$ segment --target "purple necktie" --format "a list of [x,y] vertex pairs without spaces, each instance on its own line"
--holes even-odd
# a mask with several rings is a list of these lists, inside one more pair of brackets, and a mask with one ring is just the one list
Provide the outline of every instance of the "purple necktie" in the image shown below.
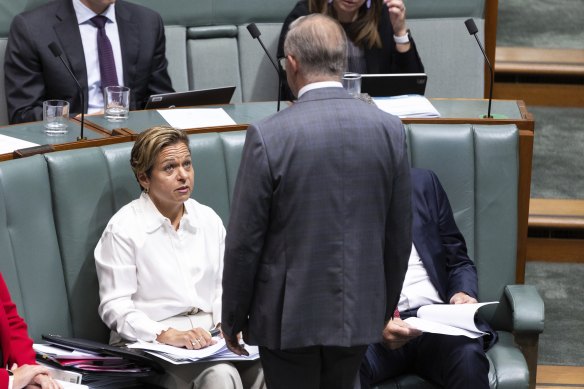
[[108,86],[114,86],[118,85],[117,73],[116,70],[112,47],[105,30],[105,25],[108,19],[106,16],[98,15],[90,19],[91,21],[98,30],[97,38],[97,42],[101,79],[101,87],[104,88]]

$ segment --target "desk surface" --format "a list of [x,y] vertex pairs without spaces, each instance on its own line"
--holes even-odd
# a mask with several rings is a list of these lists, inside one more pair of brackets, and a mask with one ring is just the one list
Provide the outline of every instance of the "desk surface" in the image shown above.
[[[102,115],[86,116],[86,121],[98,129],[111,133],[114,130],[121,128],[128,129],[134,132],[139,133],[152,126],[168,124],[156,109],[146,111],[131,111],[128,119],[120,122],[108,122]],[[488,101],[483,99],[431,99],[432,103],[441,114],[441,119],[466,119],[470,122],[485,120],[481,117],[487,113]],[[276,113],[276,102],[255,102],[251,103],[243,103],[232,105],[216,106],[223,108],[230,117],[238,124],[249,124]],[[502,115],[510,120],[519,120],[524,119],[524,115],[518,102],[513,100],[495,100],[492,104],[491,114]],[[289,102],[282,102],[282,110],[288,106]],[[406,123],[414,121],[406,118],[402,120]],[[428,119],[421,119],[422,122]],[[437,119],[429,119],[435,121]]]
[[[53,145],[67,143],[76,142],[77,138],[80,134],[80,124],[78,121],[70,120],[68,124],[68,133],[66,134],[55,136],[50,136],[45,133],[44,130],[43,122],[34,122],[12,125],[0,128],[0,134],[35,143],[40,145],[49,144]],[[88,139],[99,139],[107,136],[91,130],[87,128],[84,131],[84,136]]]

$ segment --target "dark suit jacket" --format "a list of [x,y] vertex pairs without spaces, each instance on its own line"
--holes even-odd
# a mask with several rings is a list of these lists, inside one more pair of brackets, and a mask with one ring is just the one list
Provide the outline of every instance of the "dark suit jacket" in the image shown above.
[[[42,119],[42,101],[49,99],[61,99],[70,101],[72,113],[81,113],[81,106],[78,91],[75,83],[59,59],[54,56],[47,46],[52,42],[56,42],[61,48],[66,61],[78,79],[85,95],[85,104],[87,104],[87,72],[79,27],[71,0],[54,0],[35,9],[16,16],[12,22],[5,56],[5,89],[10,123],[28,122]],[[142,6],[119,0],[115,4],[122,56],[124,85],[131,89],[130,109],[142,109],[150,94],[173,92],[167,69],[164,28],[161,18],[156,12]]]
[[33,342],[28,336],[27,327],[24,321],[18,314],[16,307],[12,301],[9,292],[2,275],[0,273],[0,302],[2,306],[0,309],[0,348],[2,356],[2,364],[0,367],[0,389],[8,388],[8,374],[5,367],[16,363],[20,366],[24,364],[35,364],[35,354],[32,347]]
[[[476,267],[468,255],[464,237],[457,227],[447,195],[434,172],[422,169],[411,168],[413,226],[413,241],[431,281],[443,301],[447,303],[456,292],[463,292],[478,300],[478,283]],[[496,333],[490,328],[486,322],[480,321],[480,328],[491,333],[491,337],[486,339],[485,346],[491,346],[496,340]]]
[[411,220],[409,167],[403,127],[399,119],[361,101],[352,98],[341,88],[325,88],[309,91],[294,105],[248,128],[235,189],[226,239],[223,282],[222,330],[231,337],[243,329],[245,341],[274,349],[285,349],[317,345],[350,347],[380,341],[383,327],[397,303],[405,274],[411,243]]

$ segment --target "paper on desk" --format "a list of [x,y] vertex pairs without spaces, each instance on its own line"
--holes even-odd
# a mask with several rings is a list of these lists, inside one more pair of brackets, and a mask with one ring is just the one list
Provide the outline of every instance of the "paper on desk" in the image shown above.
[[236,125],[236,122],[221,108],[188,108],[186,109],[176,109],[158,110],[157,112],[173,127],[181,129],[186,129],[206,127],[213,127],[231,125]]
[[38,146],[38,144],[11,137],[4,135],[0,135],[0,154],[11,153],[15,150],[31,147]]
[[433,118],[440,117],[439,113],[436,109],[426,97],[419,95],[401,95],[403,96],[383,97],[377,97],[373,98],[374,103],[382,110],[392,114],[401,118]]
[[50,356],[56,359],[86,359],[99,360],[116,359],[120,359],[119,357],[111,356],[105,356],[98,353],[94,353],[89,351],[83,351],[73,350],[57,347],[52,345],[44,344],[38,344],[34,343],[33,348],[37,354],[45,354]]
[[438,304],[422,306],[418,310],[417,317],[411,317],[404,320],[413,327],[422,331],[427,332],[449,335],[461,335],[473,338],[477,338],[487,333],[480,330],[476,327],[475,317],[478,309],[485,305],[496,304],[499,302],[484,302],[486,303],[464,304]]

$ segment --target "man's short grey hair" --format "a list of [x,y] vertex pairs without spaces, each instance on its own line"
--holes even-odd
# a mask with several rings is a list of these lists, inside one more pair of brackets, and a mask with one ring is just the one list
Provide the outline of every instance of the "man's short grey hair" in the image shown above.
[[346,68],[347,60],[347,38],[341,25],[335,20],[325,15],[315,13],[297,19],[291,24],[284,43],[284,51],[286,55],[293,55],[300,64],[300,70],[305,78],[323,76],[332,76],[340,78]]

